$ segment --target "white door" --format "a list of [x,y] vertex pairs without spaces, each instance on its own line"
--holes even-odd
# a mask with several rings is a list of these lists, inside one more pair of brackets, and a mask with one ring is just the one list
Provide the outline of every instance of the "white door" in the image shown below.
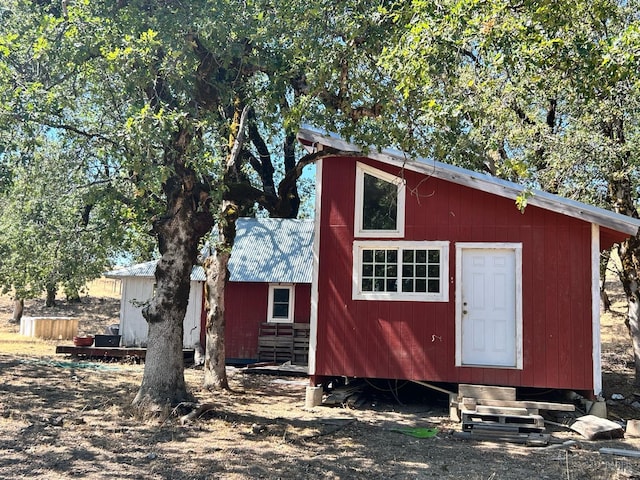
[[475,244],[471,246],[458,246],[458,269],[459,294],[457,298],[458,324],[458,346],[457,357],[459,365],[474,366],[491,366],[507,368],[521,368],[521,329],[520,274],[521,265],[519,245],[499,244],[489,248]]

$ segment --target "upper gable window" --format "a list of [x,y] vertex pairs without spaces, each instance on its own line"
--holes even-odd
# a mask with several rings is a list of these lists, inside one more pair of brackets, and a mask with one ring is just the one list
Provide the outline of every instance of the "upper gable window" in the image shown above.
[[361,163],[357,163],[356,180],[356,188],[355,235],[361,237],[392,237],[397,238],[404,236],[404,217],[405,195],[404,182],[401,178]]

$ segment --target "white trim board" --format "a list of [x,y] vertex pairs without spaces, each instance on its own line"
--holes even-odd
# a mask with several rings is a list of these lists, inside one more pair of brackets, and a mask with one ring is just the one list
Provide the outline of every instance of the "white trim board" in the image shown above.
[[313,254],[313,262],[311,292],[310,323],[310,331],[308,361],[308,373],[310,376],[315,375],[316,369],[317,336],[318,328],[318,295],[320,238],[321,210],[322,179],[323,171],[323,161],[321,159],[316,162],[316,177],[315,186],[316,192],[315,201],[314,224],[314,235],[312,248]]
[[592,350],[593,372],[593,393],[597,396],[601,395],[602,391],[602,373],[600,309],[600,275],[599,271],[600,259],[600,230],[598,224],[592,224],[591,247],[591,257],[592,303],[591,307],[592,311]]

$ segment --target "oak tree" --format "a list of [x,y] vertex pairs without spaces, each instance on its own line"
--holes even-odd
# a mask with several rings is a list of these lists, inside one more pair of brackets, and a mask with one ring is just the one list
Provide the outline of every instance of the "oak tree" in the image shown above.
[[[295,146],[296,125],[306,120],[353,137],[387,143],[391,123],[383,121],[385,109],[391,110],[396,96],[376,62],[391,23],[381,8],[387,3],[357,0],[321,2],[292,0],[287,2],[214,0],[175,2],[160,0],[76,1],[9,0],[0,7],[0,121],[3,125],[40,126],[51,136],[64,135],[71,142],[88,142],[101,160],[100,173],[117,207],[115,217],[148,225],[156,239],[160,256],[156,270],[156,291],[143,313],[149,325],[148,344],[144,375],[135,403],[142,408],[162,408],[189,398],[183,377],[182,324],[187,305],[190,272],[197,259],[199,243],[216,221],[221,235],[206,265],[211,294],[209,298],[207,384],[213,387],[225,387],[223,338],[224,320],[223,290],[227,263],[235,232],[234,219],[241,213],[258,205],[276,216],[295,216],[300,204],[296,184],[304,167],[318,155],[304,156]],[[279,145],[284,170],[276,184],[274,174],[273,145]]]

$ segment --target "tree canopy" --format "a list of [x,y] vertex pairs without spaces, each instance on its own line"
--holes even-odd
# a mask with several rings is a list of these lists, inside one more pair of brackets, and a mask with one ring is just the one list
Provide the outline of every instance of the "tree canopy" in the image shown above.
[[639,26],[638,5],[634,2],[599,1],[595,2],[497,1],[454,0],[441,2],[411,2],[395,20],[400,25],[398,41],[384,53],[384,61],[394,73],[404,97],[413,108],[417,134],[424,151],[437,158],[512,179],[531,182],[534,186],[606,206],[608,180],[617,175],[632,173],[637,156],[639,79]]
[[[443,160],[609,206],[635,215],[638,137],[638,10],[635,2],[526,1],[515,4],[506,0],[379,1],[349,0],[275,2],[267,0],[194,0],[186,3],[163,0],[6,0],[0,10],[0,130],[35,132],[57,153],[45,159],[91,158],[91,168],[83,170],[101,197],[108,198],[114,223],[148,229],[155,236],[161,256],[156,273],[157,291],[146,312],[150,345],[140,398],[174,403],[187,397],[182,376],[181,333],[191,269],[196,260],[199,242],[217,220],[225,242],[215,252],[228,253],[234,237],[233,219],[258,204],[273,216],[295,216],[301,206],[297,183],[304,166],[318,158],[306,156],[296,146],[295,131],[304,122],[331,130],[363,145],[395,146]],[[0,160],[0,187],[6,191],[19,174]],[[4,141],[17,153],[26,154],[30,134]],[[283,173],[274,175],[279,162]]]
[[[303,162],[294,137],[298,123],[306,121],[380,144],[388,143],[393,123],[383,121],[385,111],[391,114],[397,95],[377,62],[391,24],[383,8],[386,3],[357,0],[321,2],[293,0],[288,2],[212,0],[173,2],[161,0],[76,1],[10,0],[1,6],[0,56],[0,121],[4,127],[47,128],[47,134],[87,145],[87,150],[99,160],[102,185],[119,205],[113,217],[148,226],[156,238],[161,256],[156,273],[157,292],[144,313],[149,323],[149,350],[139,399],[172,403],[185,398],[180,340],[191,267],[196,260],[198,241],[210,230],[222,201],[234,204],[223,210],[222,224],[257,203],[274,216],[294,216],[300,207],[297,181],[309,159]],[[284,171],[277,185],[274,180],[274,166],[280,156]]]

